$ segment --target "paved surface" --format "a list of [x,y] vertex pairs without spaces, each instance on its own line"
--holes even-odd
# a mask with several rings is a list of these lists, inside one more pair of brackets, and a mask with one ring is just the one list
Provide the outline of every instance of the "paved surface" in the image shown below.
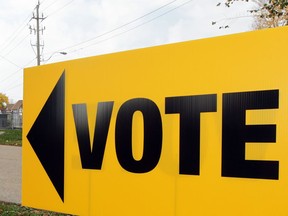
[[21,173],[22,165],[22,149],[21,147],[9,146],[0,145],[0,201],[3,201],[17,203],[21,203],[21,179],[22,171]]

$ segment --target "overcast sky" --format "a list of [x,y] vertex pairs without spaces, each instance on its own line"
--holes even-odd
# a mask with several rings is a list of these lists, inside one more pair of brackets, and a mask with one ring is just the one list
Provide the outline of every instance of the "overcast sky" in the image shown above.
[[[254,5],[240,3],[231,8],[225,7],[223,3],[219,6],[215,6],[222,0],[121,0],[41,0],[40,4],[40,12],[45,19],[41,22],[41,26],[46,29],[41,34],[41,44],[44,44],[41,64],[47,64],[55,62],[128,50],[165,44],[243,32],[251,30],[253,20],[247,10],[252,9]],[[31,45],[36,44],[36,35],[29,30],[30,25],[32,29],[36,27],[36,21],[32,19],[38,0],[0,0],[0,26],[1,30],[0,39],[0,92],[5,93],[13,103],[23,98],[23,68],[36,65],[36,47]],[[65,56],[57,52],[68,52]],[[216,25],[212,25],[212,21],[216,21]],[[219,29],[222,25],[224,28]]]

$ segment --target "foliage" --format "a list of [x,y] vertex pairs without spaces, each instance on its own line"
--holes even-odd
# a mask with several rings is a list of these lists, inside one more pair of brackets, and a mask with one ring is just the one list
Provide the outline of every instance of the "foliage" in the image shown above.
[[8,129],[10,130],[0,130],[0,144],[8,145],[12,145],[21,146],[22,144],[22,130],[14,129],[16,130],[12,130]]
[[0,109],[5,108],[5,107],[9,102],[8,98],[5,94],[1,93],[0,94]]
[[253,27],[254,29],[271,28],[275,27],[288,25],[288,0],[225,0],[225,5],[228,7],[232,6],[234,2],[253,2],[256,4],[257,8],[249,11],[255,18],[255,23]]

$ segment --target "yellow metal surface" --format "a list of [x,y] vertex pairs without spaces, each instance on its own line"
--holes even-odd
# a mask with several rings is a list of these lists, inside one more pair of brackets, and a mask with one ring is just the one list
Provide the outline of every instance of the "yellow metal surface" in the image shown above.
[[[80,215],[106,216],[117,215],[155,215],[176,216],[197,215],[229,215],[241,216],[269,215],[288,216],[288,102],[288,74],[287,69],[288,27],[280,28],[188,42],[99,56],[25,69],[24,80],[24,108],[22,205]],[[279,108],[273,109],[247,111],[246,124],[276,124],[276,142],[271,144],[253,143],[246,143],[246,160],[279,161],[279,179],[273,180],[252,178],[222,177],[221,171],[222,145],[222,101],[223,93],[241,92],[279,89]],[[134,173],[124,170],[118,162],[115,147],[115,126],[118,111],[122,104],[133,98],[147,98],[155,102],[161,114],[163,133],[161,157],[156,167],[148,173]],[[65,159],[64,202],[61,200],[26,137],[34,122],[58,80],[65,69]],[[179,114],[165,114],[165,98],[175,96],[188,96],[217,94],[217,112],[201,113],[200,130],[200,175],[179,175]],[[114,100],[114,104],[101,171],[82,169],[73,114],[72,104],[87,104],[90,140],[93,140],[97,103]],[[132,136],[134,160],[140,160],[143,153],[143,121],[141,113],[134,113]]]

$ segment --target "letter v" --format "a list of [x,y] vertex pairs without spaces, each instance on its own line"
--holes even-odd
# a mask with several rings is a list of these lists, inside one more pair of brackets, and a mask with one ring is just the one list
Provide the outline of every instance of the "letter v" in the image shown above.
[[93,142],[92,151],[91,150],[88,122],[86,104],[74,104],[72,105],[77,137],[81,160],[82,168],[85,169],[101,169],[102,165],[103,159],[109,128],[112,112],[114,102],[102,102],[98,103],[98,107],[96,117]]

